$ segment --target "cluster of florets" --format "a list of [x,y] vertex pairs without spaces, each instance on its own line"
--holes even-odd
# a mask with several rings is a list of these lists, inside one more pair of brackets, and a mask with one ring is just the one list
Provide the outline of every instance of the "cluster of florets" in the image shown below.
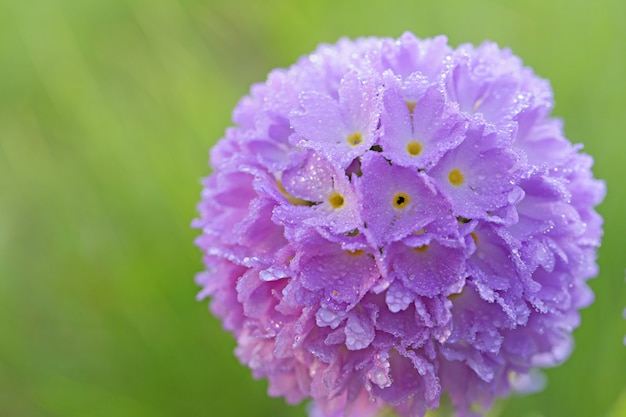
[[256,377],[267,377],[270,395],[284,396],[290,404],[312,397],[312,416],[370,416],[387,406],[404,416],[420,416],[439,405],[440,395],[447,395],[461,416],[473,415],[479,407],[489,407],[495,397],[507,394],[517,377],[534,368],[558,364],[570,354],[572,330],[580,323],[578,310],[593,301],[586,280],[597,274],[596,249],[600,244],[602,220],[594,209],[604,196],[604,185],[591,176],[592,159],[563,137],[561,121],[549,117],[553,104],[550,86],[508,51],[490,43],[451,49],[443,36],[423,41],[408,33],[397,40],[372,38],[321,46],[289,69],[272,71],[266,83],[255,85],[234,111],[235,124],[211,151],[212,173],[205,181],[196,227],[203,231],[197,240],[207,269],[196,278],[204,288],[199,298],[212,297],[211,308],[237,340],[237,357],[251,368]]

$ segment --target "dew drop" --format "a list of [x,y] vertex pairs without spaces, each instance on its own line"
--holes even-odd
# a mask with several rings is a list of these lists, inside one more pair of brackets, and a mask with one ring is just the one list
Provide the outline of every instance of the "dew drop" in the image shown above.
[[318,314],[319,314],[320,319],[324,322],[329,323],[333,321],[336,317],[336,315],[330,311],[326,309],[321,309]]
[[264,270],[259,273],[259,278],[264,281],[273,281],[275,277],[274,276],[272,273],[267,270]]
[[390,387],[391,383],[390,379],[384,370],[380,369],[377,369],[371,377],[372,382],[373,382],[381,388]]

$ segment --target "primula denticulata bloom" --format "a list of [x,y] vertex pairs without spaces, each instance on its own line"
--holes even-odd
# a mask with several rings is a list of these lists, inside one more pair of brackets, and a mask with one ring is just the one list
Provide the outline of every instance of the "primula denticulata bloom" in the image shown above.
[[564,137],[561,120],[549,117],[554,103],[550,86],[509,51],[490,43],[449,48],[445,36],[421,41],[408,32],[397,40],[372,38],[323,45],[290,68],[272,71],[265,83],[256,85],[234,110],[232,127],[211,151],[212,174],[205,179],[198,217],[192,224],[203,232],[196,242],[201,249],[207,270],[197,275],[201,298],[212,297],[211,308],[237,340],[236,356],[252,369],[254,376],[269,379],[269,395],[285,397],[289,404],[312,398],[312,417],[373,416],[383,408],[393,408],[400,416],[423,416],[427,409],[437,408],[442,394],[449,397],[459,416],[480,415],[497,397],[505,395],[533,369],[560,364],[572,351],[571,331],[579,324],[579,311],[594,299],[586,281],[597,274],[596,249],[600,245],[602,220],[593,207],[602,201],[606,188],[591,173],[592,159]]

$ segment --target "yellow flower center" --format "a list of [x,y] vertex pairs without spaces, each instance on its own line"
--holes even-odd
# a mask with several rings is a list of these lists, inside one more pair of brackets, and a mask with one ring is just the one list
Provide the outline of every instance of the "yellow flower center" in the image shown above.
[[473,111],[476,112],[479,107],[480,107],[484,100],[484,97],[482,97],[475,101],[473,108]]
[[393,204],[394,208],[399,209],[405,209],[410,202],[410,198],[408,194],[401,192],[396,194],[393,197]]
[[360,132],[356,132],[348,137],[347,140],[347,141],[350,145],[354,147],[359,145],[363,142],[362,135]]
[[289,193],[284,187],[281,181],[277,179],[277,186],[279,190],[287,199],[291,204],[298,206],[310,206],[314,205],[314,203],[294,196]]
[[464,293],[462,292],[458,292],[460,293],[456,293],[450,294],[447,298],[451,301],[453,301],[459,297]]
[[478,236],[475,232],[471,232],[470,235],[472,238],[475,244],[477,245],[479,240],[478,237]]
[[415,246],[414,251],[421,253],[427,251],[429,247],[428,245],[421,245],[423,246],[416,247]]
[[454,169],[449,173],[448,178],[450,183],[454,186],[460,186],[464,181],[464,177],[462,173],[459,169]]
[[417,103],[416,101],[405,101],[407,107],[411,116],[414,114],[414,110]]
[[339,193],[338,192],[334,192],[329,196],[328,200],[330,205],[333,209],[338,209],[342,207],[345,203],[344,197]]
[[416,141],[412,141],[407,144],[406,148],[408,153],[412,156],[416,156],[420,154],[423,148],[421,144]]
[[355,250],[351,251],[349,250],[344,251],[350,256],[359,256],[363,254],[364,252],[364,250]]

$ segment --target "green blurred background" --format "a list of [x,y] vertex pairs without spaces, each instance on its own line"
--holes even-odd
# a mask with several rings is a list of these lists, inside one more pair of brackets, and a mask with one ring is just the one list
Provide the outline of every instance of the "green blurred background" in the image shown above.
[[500,401],[491,416],[524,417],[626,417],[626,325],[621,313],[626,303],[624,278],[626,237],[625,135],[626,101],[626,2],[620,0],[594,2],[573,0],[479,1],[319,1],[165,0],[0,0],[0,417],[168,417],[181,416],[270,417],[305,416],[304,407],[293,407],[265,395],[266,382],[254,380],[232,355],[234,341],[195,298],[194,273],[202,269],[199,251],[191,244],[197,233],[189,227],[200,192],[199,179],[208,173],[208,150],[230,123],[230,111],[253,82],[263,81],[271,68],[287,66],[322,42],[335,42],[340,36],[397,36],[409,29],[422,38],[447,33],[452,45],[489,39],[510,47],[542,76],[551,80],[557,100],[556,115],[565,118],[567,136],[596,157],[595,175],[606,180],[610,191],[600,210],[606,221],[605,243],[600,251],[601,275],[591,283],[598,300],[584,312],[582,327],[576,331],[576,350],[566,365],[547,371],[548,387],[542,393]]

